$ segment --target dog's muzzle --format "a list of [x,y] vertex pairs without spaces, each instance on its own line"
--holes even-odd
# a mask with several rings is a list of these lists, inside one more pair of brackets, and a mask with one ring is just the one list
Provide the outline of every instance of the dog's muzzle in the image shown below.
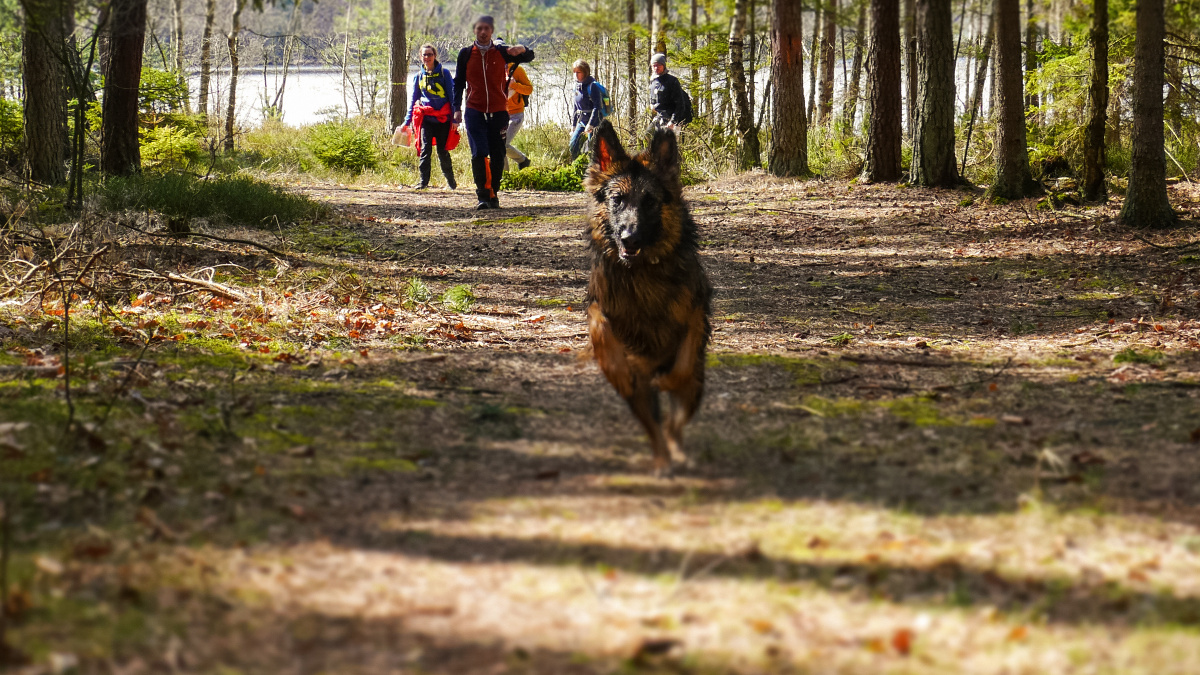
[[635,233],[627,231],[621,233],[618,239],[618,249],[620,260],[627,261],[637,256],[641,253],[642,247],[641,238]]

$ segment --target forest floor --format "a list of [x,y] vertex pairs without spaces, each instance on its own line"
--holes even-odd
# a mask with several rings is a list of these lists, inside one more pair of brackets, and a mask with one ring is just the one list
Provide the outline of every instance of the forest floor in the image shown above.
[[[7,641],[32,660],[17,672],[152,673],[1122,673],[1195,673],[1200,654],[1200,251],[1190,228],[1140,237],[1113,222],[1118,208],[1038,210],[1037,200],[990,206],[973,193],[745,176],[686,189],[716,293],[705,402],[685,433],[692,464],[673,479],[652,478],[646,437],[615,392],[586,359],[584,194],[503,193],[503,210],[476,213],[471,192],[309,185],[295,188],[332,206],[331,217],[299,228],[219,234],[255,239],[287,255],[236,244],[144,237],[113,226],[105,262],[127,286],[112,311],[80,300],[71,317],[73,431],[62,371],[62,303],[18,294],[0,306],[0,468],[11,531]],[[1200,208],[1200,188],[1171,186],[1178,207]],[[468,310],[445,291],[465,283],[476,298]],[[211,284],[162,282],[168,271]],[[151,214],[132,214],[143,229],[160,226]]]

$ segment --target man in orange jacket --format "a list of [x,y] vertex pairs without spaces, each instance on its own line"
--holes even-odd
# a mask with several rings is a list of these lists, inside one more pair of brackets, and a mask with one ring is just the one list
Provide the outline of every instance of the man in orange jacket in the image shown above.
[[[490,209],[499,208],[498,192],[501,181],[506,149],[505,136],[508,125],[507,96],[504,90],[507,79],[507,64],[531,62],[535,53],[522,45],[506,46],[493,43],[494,18],[485,15],[476,20],[474,26],[475,42],[459,51],[454,81],[454,123],[464,122],[472,156],[472,170],[479,202],[476,209]],[[462,109],[464,93],[466,98],[465,115]],[[490,161],[490,185],[488,179]]]

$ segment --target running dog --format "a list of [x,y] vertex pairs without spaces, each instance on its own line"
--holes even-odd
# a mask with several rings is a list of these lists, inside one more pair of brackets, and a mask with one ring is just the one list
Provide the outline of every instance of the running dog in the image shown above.
[[[674,132],[657,130],[646,150],[631,158],[622,146],[611,123],[605,119],[598,128],[585,185],[593,200],[586,232],[593,258],[586,302],[591,350],[602,372],[627,403],[650,437],[655,474],[670,475],[672,457],[682,460],[682,428],[698,409],[703,391],[706,348],[711,335],[710,321],[712,288],[699,260],[696,227],[682,198],[681,157]],[[668,393],[665,416],[660,408],[659,392]]]

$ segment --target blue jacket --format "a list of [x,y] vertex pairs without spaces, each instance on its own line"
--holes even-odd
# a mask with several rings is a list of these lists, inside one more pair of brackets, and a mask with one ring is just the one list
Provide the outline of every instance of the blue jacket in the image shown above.
[[454,101],[454,82],[449,70],[439,62],[435,61],[433,72],[426,72],[423,67],[413,78],[411,85],[411,99],[403,126],[407,126],[411,123],[414,105],[418,102],[438,110]]
[[589,127],[597,126],[600,122],[603,102],[599,87],[593,86],[595,79],[589,75],[575,85],[575,119],[577,124],[582,124]]

